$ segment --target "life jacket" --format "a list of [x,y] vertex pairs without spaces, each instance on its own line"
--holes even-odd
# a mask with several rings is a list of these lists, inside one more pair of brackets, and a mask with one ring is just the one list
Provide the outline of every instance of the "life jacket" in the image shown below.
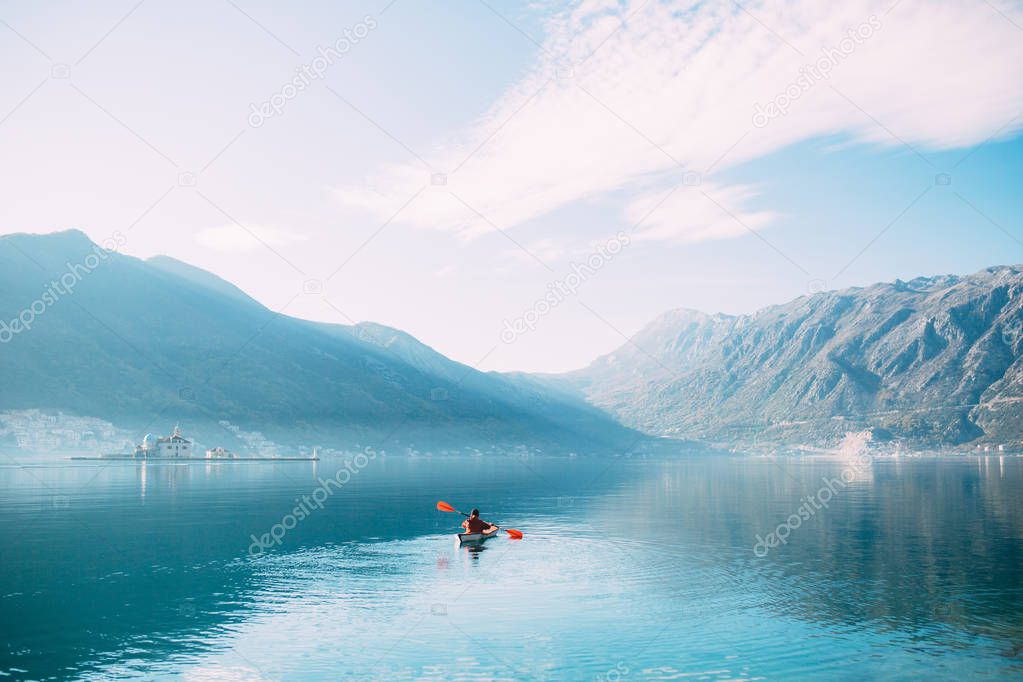
[[471,518],[467,519],[467,529],[469,533],[481,533],[487,528],[489,528],[489,524],[478,518]]

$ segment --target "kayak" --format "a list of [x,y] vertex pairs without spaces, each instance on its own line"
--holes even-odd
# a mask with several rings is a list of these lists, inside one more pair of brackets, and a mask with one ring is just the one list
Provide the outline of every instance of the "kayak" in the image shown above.
[[462,533],[457,535],[461,544],[474,543],[481,543],[490,538],[497,536],[499,533],[499,528],[495,526],[488,530],[478,533]]

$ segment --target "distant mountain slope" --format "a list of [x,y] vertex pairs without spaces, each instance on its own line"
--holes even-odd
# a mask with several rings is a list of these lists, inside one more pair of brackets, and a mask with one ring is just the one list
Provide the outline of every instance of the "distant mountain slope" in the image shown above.
[[[545,415],[555,418],[563,428],[583,432],[609,418],[605,412],[586,403],[584,397],[579,392],[566,392],[561,385],[542,381],[524,373],[510,373],[482,372],[451,360],[402,331],[374,323],[365,322],[348,327],[335,326],[367,342],[377,345],[401,361],[422,372],[457,384],[463,389],[480,396],[497,395],[503,403],[525,413]],[[571,411],[564,410],[565,405],[573,406]],[[629,433],[633,438],[641,436],[637,433]]]
[[794,442],[829,440],[852,428],[873,428],[917,444],[961,444],[969,442],[1023,442],[1023,266],[993,267],[967,277],[943,276],[818,294],[742,316],[712,315],[686,310],[673,310],[654,321],[620,349],[560,379],[586,395],[591,402],[618,416],[624,423],[653,434],[739,442],[757,439]]
[[[144,261],[114,253],[98,258],[96,248],[83,233],[72,231],[46,235],[10,235],[0,238],[0,323],[0,377],[0,409],[53,408],[106,419],[120,426],[165,431],[178,420],[193,433],[200,429],[215,439],[218,420],[263,432],[280,442],[303,442],[330,445],[373,444],[381,440],[449,445],[512,444],[599,450],[634,442],[638,436],[582,401],[511,390],[502,376],[478,372],[443,357],[406,334],[377,325],[347,327],[310,322],[275,314],[230,284],[207,272],[164,256]],[[70,294],[54,293],[53,283],[69,272],[69,265],[81,275]],[[31,326],[24,330],[11,322],[21,315]]]

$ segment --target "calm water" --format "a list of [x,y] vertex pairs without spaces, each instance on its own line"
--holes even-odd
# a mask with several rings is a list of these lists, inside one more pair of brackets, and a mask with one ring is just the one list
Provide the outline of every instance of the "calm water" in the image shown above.
[[[383,458],[368,464],[261,556],[251,537],[267,533],[309,495],[342,464],[340,459],[309,463],[138,464],[9,460],[0,470],[0,533],[3,537],[0,571],[0,674],[19,679],[181,678],[190,680],[483,679],[849,679],[1023,679],[1023,461],[1013,458],[880,460],[849,472],[826,505],[791,527],[785,544],[753,552],[755,544],[819,494],[825,478],[838,479],[850,465],[832,460],[708,457],[644,460]],[[525,531],[525,540],[494,539],[479,552],[457,547],[452,537],[460,518],[434,510],[438,498],[465,509],[477,504],[491,520]]]

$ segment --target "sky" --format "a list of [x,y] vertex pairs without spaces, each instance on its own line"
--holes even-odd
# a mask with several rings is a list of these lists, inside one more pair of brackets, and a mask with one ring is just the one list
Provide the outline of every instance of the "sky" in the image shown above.
[[586,366],[671,308],[742,314],[813,292],[1023,262],[1023,78],[1023,4],[1008,1],[678,2],[673,0],[526,2],[488,0],[271,3],[258,0],[130,0],[92,3],[29,2],[0,4],[0,233],[83,230],[97,243],[120,231],[125,254],[146,258],[162,253],[214,272],[282,314],[344,324],[369,320],[402,329],[448,356],[484,370],[558,372]]

